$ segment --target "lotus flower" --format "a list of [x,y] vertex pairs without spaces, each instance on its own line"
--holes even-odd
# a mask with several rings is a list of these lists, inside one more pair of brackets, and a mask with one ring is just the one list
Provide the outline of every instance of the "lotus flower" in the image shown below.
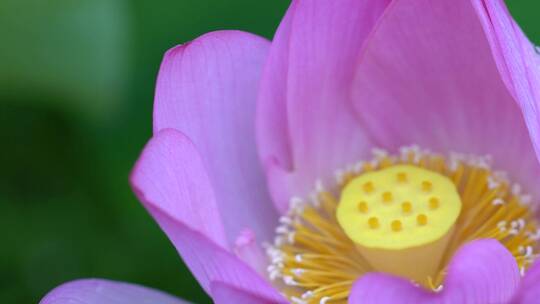
[[[540,55],[512,19],[502,0],[344,0],[336,1],[293,1],[272,42],[240,31],[213,32],[166,52],[158,78],[154,106],[154,133],[133,170],[130,181],[137,196],[170,239],[205,291],[218,303],[538,303],[540,295],[540,263],[534,263],[540,236],[535,209],[540,193],[540,113]],[[42,304],[74,303],[97,304],[184,303],[159,292],[133,285],[102,280],[84,280],[63,284],[44,298]]]

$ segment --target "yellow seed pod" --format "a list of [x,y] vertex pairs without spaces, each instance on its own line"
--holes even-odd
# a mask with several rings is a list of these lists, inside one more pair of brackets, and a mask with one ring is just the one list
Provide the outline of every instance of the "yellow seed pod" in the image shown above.
[[[336,213],[338,221],[347,236],[357,244],[367,248],[374,248],[392,250],[399,250],[419,246],[433,242],[444,236],[453,226],[461,210],[461,201],[455,186],[449,178],[441,174],[411,165],[396,165],[381,170],[369,172],[359,176],[349,182],[342,191],[339,204]],[[369,205],[369,215],[367,212]]]

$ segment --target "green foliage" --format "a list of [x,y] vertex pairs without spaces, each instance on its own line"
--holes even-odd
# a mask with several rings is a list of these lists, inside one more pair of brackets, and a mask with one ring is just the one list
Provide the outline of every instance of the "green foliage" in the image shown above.
[[208,31],[219,29],[244,29],[270,38],[287,6],[288,2],[227,1],[223,0],[189,1],[164,0],[158,1],[82,0],[76,1],[4,0],[0,6],[0,35],[2,42],[0,49],[0,137],[3,143],[0,157],[0,228],[3,244],[0,254],[0,297],[2,303],[37,303],[46,292],[63,282],[77,278],[96,277],[132,282],[151,286],[199,303],[210,303],[167,239],[133,195],[128,184],[128,175],[143,146],[151,135],[151,112],[156,74],[164,52],[170,47],[190,40]]

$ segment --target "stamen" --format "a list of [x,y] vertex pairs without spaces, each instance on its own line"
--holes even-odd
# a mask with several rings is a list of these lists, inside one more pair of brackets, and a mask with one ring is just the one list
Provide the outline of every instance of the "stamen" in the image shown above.
[[[420,280],[430,276],[434,276],[442,258],[457,219],[461,210],[461,201],[456,187],[449,178],[441,174],[414,166],[406,165],[394,165],[375,171],[364,173],[352,179],[342,190],[340,201],[336,211],[338,223],[355,245],[357,249],[374,268],[400,276]],[[370,229],[366,230],[359,229],[357,223],[364,220],[362,213],[351,212],[353,204],[359,200],[364,201],[372,206],[370,213],[371,217],[368,221]],[[372,196],[358,190],[358,186],[368,184],[377,185],[383,205],[375,203]],[[405,173],[410,181],[396,189],[394,183],[388,183],[389,178]],[[399,207],[390,205],[394,199],[405,201],[409,204],[403,204]],[[414,217],[406,216],[414,209],[417,215],[415,223]],[[439,197],[445,199],[445,203],[442,207],[439,203]],[[438,225],[429,225],[428,216],[432,221]],[[426,192],[431,195],[426,198]],[[420,183],[421,191],[417,188]],[[431,258],[426,260],[426,255]]]
[[[495,238],[512,253],[522,275],[538,256],[539,226],[533,214],[534,200],[519,184],[512,183],[506,173],[492,170],[490,157],[480,157],[454,153],[446,158],[415,146],[401,148],[397,156],[382,150],[375,150],[376,156],[371,160],[362,161],[337,172],[337,184],[323,187],[319,182],[309,199],[292,198],[289,212],[280,218],[274,244],[265,247],[270,261],[267,271],[270,279],[282,281],[280,289],[293,303],[310,304],[345,304],[353,283],[366,272],[384,272],[397,273],[434,292],[441,291],[447,265],[455,252],[465,243],[482,238]],[[455,202],[445,189],[450,189],[428,174],[413,175],[404,167],[427,171],[442,177],[454,185],[460,207],[456,215],[449,216]],[[356,185],[346,213],[350,218],[350,228],[343,229],[342,220],[338,220],[342,201],[350,185]],[[370,244],[378,244],[378,248],[359,245],[356,235],[371,235]],[[393,168],[390,174],[381,179],[372,178],[355,182],[359,178],[372,173],[376,174]],[[429,248],[430,254],[419,260],[415,251],[419,248]],[[412,265],[404,268],[392,263],[397,257],[402,265]],[[429,238],[417,237],[428,234]]]

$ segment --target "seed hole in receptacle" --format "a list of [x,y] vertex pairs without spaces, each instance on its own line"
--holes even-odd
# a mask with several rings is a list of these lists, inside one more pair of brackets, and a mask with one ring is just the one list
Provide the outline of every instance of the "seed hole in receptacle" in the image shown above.
[[428,219],[428,217],[424,214],[419,214],[417,217],[417,223],[419,226],[423,226],[427,225]]
[[399,183],[403,183],[407,182],[407,174],[404,172],[399,172],[398,174],[397,172],[396,178]]
[[439,203],[440,203],[438,198],[434,197],[433,197],[429,199],[429,208],[432,210],[434,210],[438,208],[439,207]]
[[402,211],[404,214],[408,214],[412,212],[412,206],[411,202],[407,201],[406,201],[402,203],[401,206]]
[[371,229],[375,229],[379,228],[379,219],[376,217],[372,217],[368,219],[368,224]]
[[375,189],[375,188],[372,182],[367,182],[363,184],[362,188],[364,192],[364,193],[369,194],[373,193]]
[[357,208],[358,206],[358,211],[360,211],[362,213],[366,213],[370,210],[369,209],[367,202],[363,201],[361,201],[360,203],[359,201]]
[[393,200],[393,196],[392,192],[387,191],[382,194],[382,201],[385,203],[391,203]]

